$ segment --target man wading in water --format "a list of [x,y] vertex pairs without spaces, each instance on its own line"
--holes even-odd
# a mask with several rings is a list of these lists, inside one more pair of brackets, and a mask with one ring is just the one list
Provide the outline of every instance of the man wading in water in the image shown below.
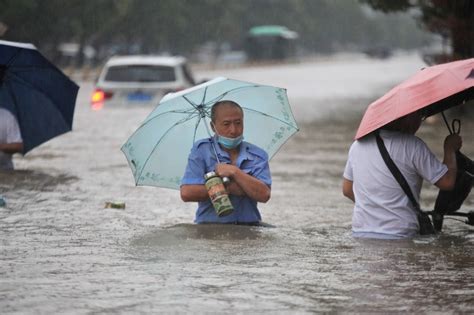
[[[186,202],[198,202],[195,220],[196,223],[221,223],[255,225],[259,225],[261,221],[261,216],[257,206],[257,202],[266,202],[270,199],[271,191],[271,176],[269,168],[267,153],[262,149],[243,140],[243,110],[237,103],[230,101],[220,101],[213,105],[211,112],[211,128],[216,133],[213,137],[197,141],[194,145],[188,158],[188,163],[181,184],[180,190],[182,200]],[[226,177],[230,179],[230,183],[226,186],[234,209],[232,213],[226,216],[219,217],[212,204],[205,186],[204,175],[214,170],[220,177]],[[220,162],[216,159],[216,153]]]

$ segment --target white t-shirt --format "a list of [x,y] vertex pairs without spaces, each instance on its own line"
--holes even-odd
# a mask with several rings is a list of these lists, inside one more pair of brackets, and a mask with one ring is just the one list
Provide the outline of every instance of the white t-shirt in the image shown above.
[[[398,237],[410,237],[417,234],[419,228],[415,210],[411,202],[386,165],[378,148],[374,135],[370,135],[352,143],[343,177],[353,182],[353,189],[355,200],[352,222],[352,230],[357,235],[383,234]],[[433,184],[437,182],[448,170],[447,166],[441,163],[422,140],[413,135],[398,132],[382,130],[380,134],[390,156],[406,179],[417,201],[419,200],[423,178]]]
[[[20,131],[19,126],[16,119],[12,113],[4,108],[0,108],[0,143],[13,143],[22,142],[22,139]],[[8,154],[0,150],[0,169],[8,170],[13,169],[12,154]]]

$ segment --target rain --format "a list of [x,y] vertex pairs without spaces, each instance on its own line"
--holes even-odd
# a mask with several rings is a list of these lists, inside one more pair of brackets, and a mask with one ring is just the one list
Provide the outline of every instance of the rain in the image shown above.
[[[421,25],[422,9],[401,7],[397,12],[369,7],[367,3],[384,1],[298,1],[294,0],[224,1],[65,1],[29,2],[5,1],[0,4],[0,40],[31,43],[79,87],[71,131],[57,136],[24,154],[13,155],[15,171],[0,171],[0,307],[2,314],[27,314],[280,313],[474,313],[474,229],[463,221],[467,218],[446,216],[441,234],[402,240],[357,239],[351,233],[353,203],[341,194],[342,177],[349,149],[367,106],[422,68],[448,60],[458,48],[464,59],[474,57],[474,47],[463,48],[445,33],[431,32]],[[121,55],[183,56],[195,84],[221,77],[284,88],[299,129],[269,161],[272,176],[271,199],[258,205],[265,226],[194,224],[197,202],[183,202],[177,189],[135,185],[134,173],[120,148],[157,106],[160,99],[138,97],[121,102],[94,103],[91,99],[98,87],[101,71],[110,58]],[[247,43],[250,28],[261,25],[283,25],[287,44],[259,54]],[[449,133],[440,114],[426,119],[417,134],[442,161],[444,139]],[[474,158],[474,114],[467,104],[446,111],[447,119],[461,118],[462,153]],[[421,208],[432,211],[439,189],[425,182],[421,194]],[[462,212],[474,211],[474,199],[471,193],[462,204]],[[27,18],[26,26],[18,22]]]

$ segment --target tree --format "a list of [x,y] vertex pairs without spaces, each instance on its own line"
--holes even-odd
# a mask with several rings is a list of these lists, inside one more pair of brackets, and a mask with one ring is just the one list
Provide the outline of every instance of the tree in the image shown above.
[[366,3],[375,9],[385,12],[406,11],[406,10],[415,9],[421,12],[420,21],[428,31],[440,34],[442,37],[450,40],[453,53],[449,56],[441,56],[434,62],[442,62],[469,58],[474,56],[474,1],[470,0],[401,0],[397,1],[385,0],[360,0],[361,2]]

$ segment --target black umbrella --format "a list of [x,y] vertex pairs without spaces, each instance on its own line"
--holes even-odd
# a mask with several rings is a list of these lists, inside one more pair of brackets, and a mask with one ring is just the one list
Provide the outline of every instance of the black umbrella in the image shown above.
[[18,122],[22,136],[24,145],[23,153],[26,153],[35,147],[59,135],[71,130],[76,99],[79,87],[43,56],[33,45],[6,41],[0,41],[0,106],[12,112]]

